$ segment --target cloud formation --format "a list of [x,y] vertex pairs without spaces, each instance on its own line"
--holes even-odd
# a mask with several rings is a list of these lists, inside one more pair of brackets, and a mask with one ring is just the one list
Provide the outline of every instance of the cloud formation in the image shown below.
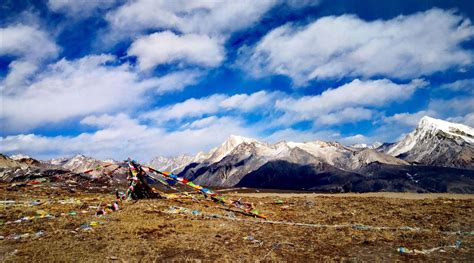
[[23,134],[8,136],[0,138],[0,146],[4,152],[14,153],[21,152],[45,159],[59,155],[64,156],[71,156],[79,153],[93,156],[104,159],[109,158],[120,160],[128,156],[141,160],[148,160],[153,156],[164,154],[173,155],[183,153],[195,153],[201,150],[208,150],[216,145],[221,143],[231,134],[240,134],[248,136],[257,136],[252,131],[244,126],[241,120],[227,117],[218,118],[204,126],[198,127],[189,127],[168,132],[161,128],[140,124],[137,120],[129,118],[125,113],[115,115],[95,115],[84,118],[81,123],[85,125],[91,125],[99,127],[97,131],[89,133],[83,133],[76,136],[54,136],[50,137],[33,134]]
[[224,58],[224,50],[218,40],[210,38],[206,35],[186,34],[188,35],[177,35],[170,31],[166,31],[153,34],[139,38],[133,42],[131,46],[128,50],[128,54],[137,57],[140,69],[145,70],[151,69],[157,65],[181,62],[208,67],[214,67],[220,64]]
[[213,36],[218,36],[227,35],[233,32],[247,27],[257,22],[261,17],[265,13],[279,1],[269,0],[254,1],[250,0],[232,1],[215,1],[199,0],[195,1],[179,0],[174,1],[160,0],[138,0],[136,1],[129,1],[119,8],[110,12],[105,16],[110,26],[110,37],[114,39],[138,35],[146,30],[164,30],[169,29],[185,33],[203,34]]
[[74,17],[88,17],[93,16],[96,10],[105,9],[109,8],[119,1],[117,0],[88,0],[84,1],[66,0],[48,0],[48,8],[54,12],[59,13],[63,13],[69,16]]
[[[451,122],[462,123],[469,126],[474,126],[474,97],[469,94],[470,90],[466,90],[469,95],[455,96],[447,99],[431,98],[426,108],[415,112],[409,112],[397,113],[391,116],[383,117],[383,121],[390,126],[403,126],[412,128],[417,125],[422,117],[427,116],[444,119]],[[468,81],[462,81],[445,84],[441,88],[460,89],[465,89],[465,84],[470,82]]]
[[59,47],[51,40],[47,33],[34,27],[20,24],[0,29],[0,33],[2,37],[2,43],[0,46],[0,55],[11,55],[30,60],[40,60],[49,57],[55,57],[59,51]]
[[161,77],[154,80],[154,82],[156,85],[156,93],[160,95],[171,92],[178,92],[184,90],[185,87],[193,85],[197,83],[205,74],[205,72],[197,70],[185,70],[179,71],[171,72]]
[[212,114],[222,114],[234,110],[243,113],[259,108],[261,112],[264,109],[272,109],[274,100],[281,94],[276,92],[259,91],[251,94],[238,94],[230,96],[223,94],[215,94],[208,97],[200,98],[199,99],[193,98],[168,106],[143,114],[141,118],[155,120],[160,122],[174,120],[179,121],[186,118],[198,118]]
[[380,108],[387,107],[390,103],[399,102],[409,99],[417,89],[428,84],[422,80],[415,80],[407,84],[397,84],[387,79],[361,81],[363,80],[356,79],[351,82],[334,89],[328,89],[319,95],[296,98],[285,98],[281,99],[276,102],[276,108],[286,113],[279,121],[278,124],[289,123],[305,120],[311,120],[317,125],[339,124],[349,122],[356,122],[362,120],[370,120],[373,114],[371,110],[366,108]]
[[1,43],[0,46],[0,56],[13,56],[14,60],[9,65],[8,75],[0,82],[2,93],[10,94],[18,88],[26,83],[27,79],[35,73],[42,62],[56,58],[56,57],[60,51],[60,47],[52,39],[46,32],[35,27],[21,24],[16,24],[4,28],[0,28]]
[[22,92],[15,94],[2,96],[3,102],[3,109],[0,113],[0,118],[2,122],[2,129],[13,131],[24,131],[42,125],[54,123],[95,113],[115,112],[115,111],[137,107],[146,102],[142,96],[145,91],[157,86],[156,80],[152,79],[143,80],[125,64],[117,67],[113,66],[107,66],[106,64],[115,60],[115,56],[107,55],[99,55],[97,56],[89,56],[76,60],[71,61],[64,59],[48,66],[47,70],[38,75],[31,84]]
[[255,76],[278,74],[290,76],[296,85],[306,85],[311,79],[318,79],[339,78],[348,76],[357,77],[366,77],[381,76],[404,79],[416,78],[454,67],[462,67],[470,65],[473,60],[473,54],[471,50],[464,49],[460,44],[474,36],[474,29],[470,20],[459,15],[452,11],[447,11],[439,9],[432,9],[427,11],[406,16],[399,16],[390,20],[365,21],[353,15],[331,16],[321,18],[305,26],[289,23],[275,29],[271,31],[253,47],[242,50],[243,56],[241,65]]

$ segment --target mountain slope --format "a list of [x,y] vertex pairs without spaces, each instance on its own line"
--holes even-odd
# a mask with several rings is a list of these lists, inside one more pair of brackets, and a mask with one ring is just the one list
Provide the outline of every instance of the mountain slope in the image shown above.
[[363,167],[368,165],[372,163],[377,163],[397,165],[408,165],[409,163],[405,161],[377,151],[369,148],[367,148],[360,151],[355,152],[351,158],[349,164],[345,167],[348,167],[348,170],[355,170]]
[[272,161],[243,177],[237,185],[239,187],[249,187],[273,189],[296,189],[323,192],[376,192],[380,191],[401,192],[441,192],[474,193],[474,171],[443,167],[400,165],[388,165],[375,162],[353,172],[343,171],[327,164],[311,165],[301,165],[284,161]]
[[4,168],[19,167],[25,167],[25,165],[20,162],[5,155],[1,154],[0,155],[0,168]]
[[275,160],[267,163],[256,170],[243,177],[241,181],[235,186],[242,187],[251,187],[273,189],[294,189],[318,191],[329,192],[343,192],[345,184],[355,180],[359,180],[363,177],[358,174],[344,171],[336,168],[326,163],[310,164],[303,165],[282,160]]
[[407,135],[400,141],[385,149],[385,153],[405,160],[409,162],[427,165],[465,168],[474,169],[474,129],[470,127],[460,124],[452,123],[425,116],[420,121],[414,131]]

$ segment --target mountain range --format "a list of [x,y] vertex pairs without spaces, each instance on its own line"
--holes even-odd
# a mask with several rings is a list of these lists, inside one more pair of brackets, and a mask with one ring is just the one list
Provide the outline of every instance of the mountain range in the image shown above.
[[[314,141],[306,142],[298,142],[284,141],[273,144],[266,143],[255,139],[232,135],[224,143],[208,152],[200,152],[194,156],[188,155],[181,155],[174,157],[165,157],[161,156],[154,158],[147,164],[159,170],[172,172],[198,184],[213,187],[244,187],[305,190],[329,192],[406,191],[431,192],[474,192],[474,129],[465,125],[453,123],[429,117],[423,117],[415,129],[396,143],[376,143],[372,145],[360,144],[346,146],[337,142]],[[0,164],[2,170],[0,177],[6,178],[12,169],[23,178],[20,171],[26,171],[32,167],[39,167],[44,170],[51,169],[59,169],[79,174],[86,172],[91,179],[99,178],[111,170],[99,168],[114,160],[102,161],[81,155],[70,158],[62,158],[45,161],[39,161],[25,155],[16,155],[9,157],[1,155]]]
[[[70,177],[79,177],[83,180],[86,180],[91,182],[96,181],[102,184],[120,184],[124,182],[126,172],[125,168],[109,165],[116,162],[112,160],[101,161],[91,157],[87,157],[83,155],[79,155],[69,158],[65,157],[61,158],[44,161],[37,160],[22,154],[13,155],[9,157],[0,153],[0,182],[13,182],[29,180],[42,177],[57,180],[66,179]],[[111,172],[114,176],[108,176]]]
[[173,172],[199,184],[216,187],[232,187],[237,186],[284,189],[300,189],[320,191],[374,191],[385,190],[408,191],[447,191],[468,192],[474,190],[473,178],[474,168],[474,129],[465,125],[453,123],[429,117],[423,117],[415,129],[398,142],[394,143],[346,146],[336,142],[313,141],[309,142],[290,142],[286,141],[270,144],[253,139],[233,135],[221,145],[206,153],[201,152],[194,156],[183,155],[169,158],[163,157],[155,158],[148,164],[156,168]]

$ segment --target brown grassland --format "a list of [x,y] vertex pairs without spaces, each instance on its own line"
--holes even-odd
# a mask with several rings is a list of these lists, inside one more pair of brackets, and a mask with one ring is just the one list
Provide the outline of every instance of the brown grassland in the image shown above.
[[[8,191],[5,186],[0,186],[0,197],[4,200],[15,200],[16,204],[1,204],[0,209],[0,235],[4,237],[0,242],[0,262],[20,262],[121,261],[125,262],[152,261],[200,262],[217,261],[281,261],[300,262],[333,260],[338,261],[418,261],[451,260],[472,262],[474,258],[474,195],[428,195],[384,193],[339,195],[271,193],[241,193],[225,192],[227,196],[253,202],[260,211],[268,216],[268,220],[326,225],[318,227],[263,223],[259,220],[235,213],[235,217],[246,221],[232,220],[228,218],[211,218],[210,214],[229,215],[228,211],[218,204],[204,200],[197,202],[188,198],[143,200],[123,204],[120,211],[100,217],[94,215],[95,209],[88,207],[109,203],[114,200],[113,194],[99,193],[69,192],[57,189],[51,190],[46,185],[19,188],[15,191]],[[402,247],[419,250],[455,244],[457,239],[461,241],[460,248],[448,248],[427,254],[410,255],[397,253],[397,248]],[[44,211],[56,217],[35,219],[29,222],[7,223],[25,216],[32,216],[40,212]],[[171,205],[198,210],[199,215],[166,213]],[[101,223],[88,230],[82,230],[79,226],[96,221]],[[23,201],[39,200],[41,204],[28,207]],[[386,229],[367,229],[356,225],[390,227]],[[26,233],[30,235],[12,241],[12,236]],[[57,201],[71,198],[76,201],[62,204]],[[34,236],[38,231],[43,231],[44,235]],[[399,228],[409,226],[411,230]],[[76,215],[66,214],[75,211]],[[464,234],[454,233],[461,230]]]

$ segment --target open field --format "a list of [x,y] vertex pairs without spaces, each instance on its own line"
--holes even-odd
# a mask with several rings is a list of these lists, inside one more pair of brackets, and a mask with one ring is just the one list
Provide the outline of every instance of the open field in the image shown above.
[[359,193],[339,193],[335,194],[321,193],[296,193],[274,192],[263,192],[241,193],[237,191],[229,192],[225,193],[230,196],[255,197],[280,197],[284,198],[299,197],[311,198],[318,197],[335,197],[339,198],[354,197],[359,197],[364,198],[371,197],[375,198],[379,197],[386,198],[409,199],[415,200],[428,199],[437,199],[441,198],[448,199],[474,199],[474,194],[467,194],[445,193],[412,193],[390,192],[381,192]]
[[[268,216],[268,223],[226,210],[221,206],[210,201],[196,202],[190,199],[144,200],[133,203],[123,203],[122,210],[99,217],[94,215],[95,209],[89,207],[112,202],[114,198],[113,194],[95,193],[72,193],[58,189],[50,190],[46,184],[35,187],[24,187],[14,191],[7,191],[5,187],[0,188],[1,200],[16,200],[15,204],[3,202],[0,208],[0,235],[4,237],[0,242],[0,260],[4,262],[73,261],[100,261],[115,260],[131,262],[143,261],[273,261],[351,260],[360,261],[375,260],[446,260],[473,261],[474,254],[474,195],[428,195],[389,193],[327,195],[323,194],[253,193],[228,194],[236,198],[242,197],[247,201],[252,201],[260,211]],[[48,214],[54,218],[39,218],[17,223],[9,223],[23,217]],[[411,249],[425,250],[425,254],[401,254],[396,251],[400,247]],[[431,248],[454,245],[457,241],[461,241],[459,248],[449,247],[429,252]],[[298,225],[287,224],[282,222],[307,223]],[[176,208],[170,209],[170,205],[190,209]],[[39,202],[29,204],[33,199]]]

